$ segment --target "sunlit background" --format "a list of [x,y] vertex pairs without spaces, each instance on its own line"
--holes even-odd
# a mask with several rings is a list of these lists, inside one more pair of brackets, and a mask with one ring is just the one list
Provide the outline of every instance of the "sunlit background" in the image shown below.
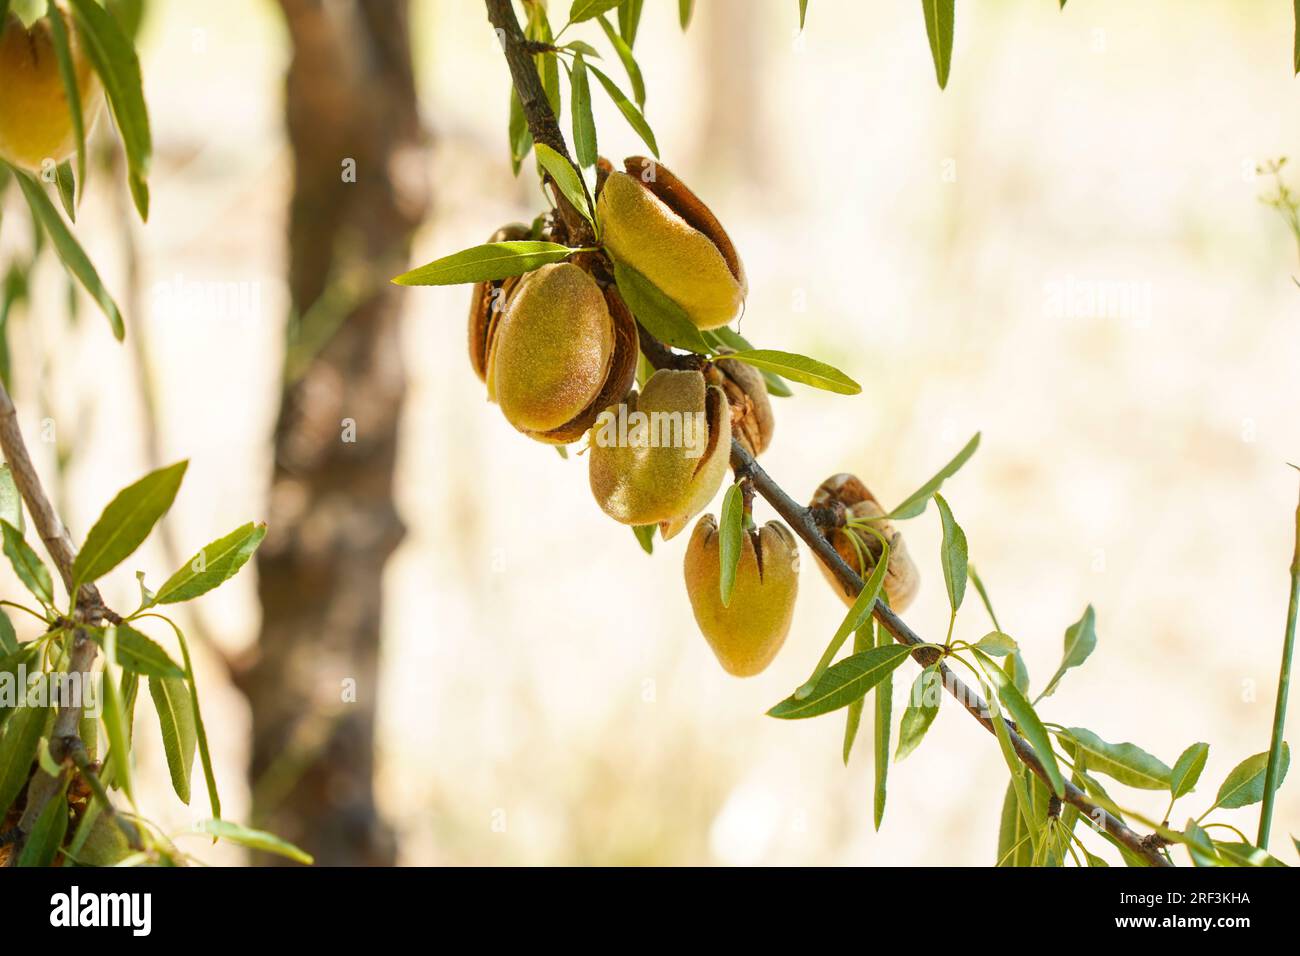
[[[856,472],[888,506],[910,493],[979,430],[981,450],[945,489],[1005,630],[1021,643],[1037,690],[1057,667],[1065,628],[1094,604],[1099,648],[1040,708],[1046,719],[1140,745],[1170,764],[1193,741],[1210,742],[1209,767],[1173,823],[1206,809],[1219,782],[1242,757],[1267,749],[1288,589],[1300,453],[1300,261],[1293,235],[1258,198],[1274,187],[1255,165],[1300,150],[1290,3],[1097,0],[960,3],[949,89],[937,89],[919,4],[813,0],[801,34],[795,0],[703,0],[686,34],[666,0],[648,0],[636,47],[663,160],[700,193],[728,227],[751,277],[743,334],[756,343],[831,360],[865,385],[851,399],[804,389],[778,403],[776,439],[762,463],[797,500],[837,471]],[[921,749],[892,768],[884,827],[873,829],[870,716],[848,767],[841,762],[842,715],[785,723],[763,713],[805,679],[845,611],[805,554],[801,596],[787,647],[764,675],[744,681],[726,676],[697,632],[680,578],[685,535],[644,556],[630,531],[609,521],[591,499],[583,456],[558,454],[515,433],[486,398],[465,357],[466,288],[409,290],[404,351],[410,377],[396,494],[408,535],[387,571],[376,788],[403,864],[992,864],[1007,773],[995,740],[948,700]],[[284,234],[292,169],[281,118],[288,47],[277,6],[265,0],[155,3],[143,35],[145,79],[157,145],[151,222],[133,230],[140,268],[128,329],[141,329],[156,382],[163,458],[191,458],[187,482],[167,522],[185,554],[243,521],[264,516],[287,304]],[[434,209],[418,239],[415,264],[484,240],[498,226],[542,210],[534,177],[511,177],[506,137],[509,74],[478,2],[422,0],[413,17]],[[132,348],[116,346],[89,302],[68,322],[62,273],[46,261],[34,308],[11,329],[18,402],[30,437],[48,417],[71,454],[56,495],[78,540],[111,494],[145,470],[146,442]],[[209,652],[196,661],[227,813],[237,819],[249,809],[247,707]],[[78,231],[114,290],[127,300],[121,205],[107,173],[92,181]],[[920,635],[940,641],[948,622],[934,509],[902,528],[925,581],[907,620]],[[175,832],[206,813],[201,794],[186,808],[171,794],[153,716],[140,708],[142,808]],[[259,616],[252,568],[203,603],[203,622],[229,654],[256,642]],[[102,583],[111,605],[134,606],[136,567],[160,581],[172,568],[153,544]],[[645,150],[614,108],[596,92],[600,151],[613,159]],[[177,306],[184,282],[247,283],[244,307]],[[1300,787],[1289,780],[1278,801],[1273,848],[1300,829]],[[1167,798],[1114,785],[1112,797],[1158,820]],[[974,641],[991,627],[971,594],[956,634]],[[241,862],[241,852],[192,840],[184,846],[212,862]],[[1258,807],[1224,815],[1253,837]],[[582,24],[569,34],[608,50],[597,26]],[[36,441],[41,465],[53,475],[54,445]]]

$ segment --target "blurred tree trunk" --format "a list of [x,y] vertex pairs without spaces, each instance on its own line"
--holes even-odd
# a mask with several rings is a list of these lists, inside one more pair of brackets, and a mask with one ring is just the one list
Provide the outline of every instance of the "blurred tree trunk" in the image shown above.
[[405,531],[392,499],[398,423],[405,390],[399,324],[401,293],[387,279],[407,268],[411,234],[426,212],[424,136],[418,117],[407,0],[281,0],[294,52],[286,83],[286,124],[296,168],[288,232],[288,271],[293,313],[287,343],[283,397],[275,433],[268,537],[257,558],[263,619],[258,655],[238,680],[249,699],[254,724],[250,777],[257,823],[302,846],[324,865],[383,865],[395,862],[393,837],[376,810],[373,781],[383,568]]

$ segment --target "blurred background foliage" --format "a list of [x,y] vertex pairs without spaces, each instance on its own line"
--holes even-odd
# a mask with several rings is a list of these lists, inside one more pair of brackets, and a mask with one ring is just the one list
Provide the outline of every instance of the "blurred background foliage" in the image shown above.
[[[286,77],[293,55],[292,0],[151,4],[140,37],[156,146],[150,225],[132,225],[115,177],[93,172],[78,230],[144,347],[110,348],[102,323],[78,321],[57,263],[43,259],[8,327],[16,396],[35,446],[74,537],[84,534],[106,493],[138,477],[149,458],[191,458],[186,492],[167,521],[179,541],[263,516],[337,586],[277,593],[301,612],[273,638],[295,648],[291,663],[267,676],[262,604],[278,597],[247,574],[203,602],[210,643],[196,662],[228,815],[270,825],[328,862],[990,864],[1006,770],[986,734],[945,705],[926,745],[893,772],[884,829],[872,830],[870,748],[841,766],[839,720],[786,724],[761,715],[803,680],[844,611],[807,560],[794,632],[777,663],[753,681],[727,678],[696,631],[682,587],[678,540],[649,557],[590,500],[584,461],[520,439],[487,403],[463,353],[467,289],[417,289],[391,299],[366,224],[328,254],[359,265],[292,279],[309,241],[292,231],[291,199],[306,167],[332,177],[357,157],[357,189],[399,192],[414,264],[485,240],[495,227],[541,210],[534,179],[511,177],[506,139],[509,74],[478,2],[412,0],[409,26],[421,133],[405,130],[382,150],[356,130],[307,151],[287,133]],[[1212,742],[1206,782],[1267,745],[1291,545],[1300,353],[1295,237],[1257,197],[1275,188],[1255,167],[1298,149],[1288,3],[1076,0],[1062,12],[1045,0],[962,5],[948,90],[938,91],[918,5],[813,0],[801,35],[794,0],[706,0],[683,35],[673,4],[649,0],[636,45],[662,155],[722,217],[746,262],[752,288],[741,331],[756,344],[826,357],[866,386],[855,399],[804,390],[782,402],[766,467],[798,499],[835,471],[855,471],[885,500],[907,493],[980,429],[983,447],[945,494],[959,514],[1004,628],[1017,639],[1038,682],[1056,665],[1062,633],[1090,601],[1097,607],[1099,650],[1043,707],[1044,718],[1137,742],[1169,764],[1191,739]],[[323,295],[326,326],[380,310],[407,394],[379,409],[348,379],[346,347],[333,367],[285,351],[286,334]],[[297,400],[323,410],[314,427],[332,433],[354,418],[366,477],[316,495],[285,458],[321,433],[285,428]],[[905,529],[926,581],[908,622],[931,638],[947,627],[931,512]],[[170,793],[157,738],[141,734],[142,806],[176,829],[191,819]],[[346,515],[388,475],[396,504],[392,560]],[[642,148],[605,100],[596,104],[601,153],[616,159]],[[347,612],[358,574],[382,597],[381,625]],[[126,566],[100,584],[110,604],[131,604],[136,582]],[[252,730],[273,713],[278,765],[255,757]],[[354,69],[355,44],[320,62],[321,86]],[[173,564],[155,541],[133,563],[157,575]],[[1277,830],[1300,818],[1296,787],[1282,788]],[[1164,799],[1117,788],[1125,801],[1158,817]],[[137,382],[142,367],[154,383],[156,429]],[[975,640],[986,622],[972,608],[957,635]],[[27,241],[12,215],[0,243]],[[377,98],[329,108],[392,110]],[[210,858],[238,863],[241,851],[218,846]],[[340,698],[347,679],[358,679],[356,703]],[[319,514],[342,516],[317,535]]]

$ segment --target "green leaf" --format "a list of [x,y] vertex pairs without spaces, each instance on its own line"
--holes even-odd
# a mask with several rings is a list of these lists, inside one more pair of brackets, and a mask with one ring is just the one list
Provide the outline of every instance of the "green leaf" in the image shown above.
[[[118,663],[125,668],[146,676],[164,678],[182,678],[185,672],[169,656],[165,650],[145,635],[126,624],[120,624],[116,630],[117,646],[116,650]],[[97,635],[102,641],[103,635]]]
[[801,32],[804,29],[806,21],[806,15],[808,4],[808,0],[799,0],[799,24]]
[[1054,793],[1059,797],[1065,793],[1065,783],[1052,747],[1051,738],[1033,707],[993,659],[977,651],[976,655],[996,689],[999,698],[1008,711],[1023,737],[1028,741],[1046,771]]
[[127,156],[131,189],[141,220],[148,220],[148,193],[145,183],[151,162],[152,140],[139,63],[131,41],[124,35],[113,16],[93,0],[71,0],[82,48],[100,77]]
[[775,372],[790,380],[838,394],[853,395],[861,392],[861,386],[842,372],[826,364],[806,356],[776,350],[750,349],[728,354],[727,358],[742,361],[757,368]]
[[1183,835],[1183,840],[1194,865],[1198,867],[1217,867],[1221,865],[1216,847],[1206,831],[1199,826],[1193,819],[1188,819]]
[[533,141],[517,92],[512,86],[508,126],[508,135],[513,173],[517,176],[522,165],[523,159],[532,151]]
[[637,525],[633,526],[633,530],[638,541],[646,554],[653,554],[653,546],[654,536],[658,526],[653,525]]
[[1164,764],[1141,748],[1131,743],[1110,744],[1088,730],[1080,727],[1072,727],[1067,730],[1068,739],[1063,739],[1063,745],[1069,751],[1076,747],[1086,752],[1089,770],[1105,774],[1122,783],[1139,789],[1164,790],[1170,786],[1171,770]]
[[87,535],[85,542],[74,561],[72,570],[75,586],[94,581],[110,571],[137,549],[173,502],[183,479],[188,462],[182,461],[153,472],[124,489],[108,504]]
[[694,4],[693,0],[678,0],[679,14],[679,19],[682,30],[684,30],[688,27],[693,11]]
[[734,588],[738,565],[741,557],[744,531],[743,496],[740,481],[730,486],[724,496],[721,512],[719,551],[720,557],[720,597],[724,607],[729,607]]
[[889,562],[889,552],[886,544],[880,557],[860,592],[829,643],[827,648],[809,679],[794,692],[794,699],[801,700],[807,698],[813,691],[849,635],[857,631],[871,616],[882,589]]
[[[570,76],[571,98],[571,112],[573,116],[573,139],[575,151],[579,164],[584,168],[594,166],[598,158],[596,130],[592,109],[589,83],[584,57],[579,55],[574,58]],[[583,196],[585,200],[586,193],[584,188]]]
[[1269,854],[1264,850],[1247,843],[1239,842],[1215,842],[1214,846],[1218,852],[1220,857],[1231,865],[1239,867],[1284,867],[1288,865]]
[[[875,777],[874,802],[874,827],[878,831],[882,823],[886,805],[888,771],[890,760],[893,676],[890,672],[877,685],[875,691],[874,761]],[[893,638],[884,626],[876,626],[876,648],[891,646]]]
[[897,750],[894,758],[896,762],[904,759],[918,747],[938,713],[942,694],[942,685],[938,665],[932,664],[924,668],[911,687],[906,708],[901,721]]
[[644,111],[646,94],[643,76],[632,52],[631,45],[615,30],[606,17],[601,16],[598,21],[619,58],[627,74],[637,106]]
[[629,124],[650,149],[655,158],[659,159],[659,153],[653,132],[640,111],[626,96],[610,78],[594,66],[589,64],[588,68],[596,77]]
[[201,710],[191,657],[184,633],[174,621],[163,615],[151,614],[146,616],[159,618],[164,621],[172,628],[181,649],[191,704],[191,710],[201,764],[204,773],[212,815],[219,820],[221,815],[220,800],[212,764],[210,749]]
[[37,820],[17,861],[17,867],[48,867],[52,865],[62,845],[69,822],[69,807],[66,797],[66,782],[58,794],[47,802]]
[[955,0],[922,0],[927,35],[935,67],[939,87],[944,90],[949,77],[953,40]]
[[[842,750],[843,763],[847,766],[858,731],[865,701],[864,697],[855,700],[849,704],[846,713],[846,722]],[[854,633],[853,654],[861,653],[875,646],[873,630],[874,621],[870,618]]]
[[12,623],[5,611],[0,608],[0,661],[13,654],[17,654],[21,649]]
[[1171,771],[1170,780],[1170,788],[1171,796],[1176,799],[1192,792],[1206,764],[1209,748],[1208,742],[1191,744],[1180,756]]
[[1009,782],[1005,793],[1001,811],[996,866],[1003,867],[1027,867],[1032,865],[1033,845],[1023,816],[1020,811],[1016,787],[1014,782]]
[[973,646],[987,655],[996,657],[1009,655],[1015,653],[1018,649],[1017,643],[1009,636],[998,631],[994,631],[987,634]]
[[75,223],[76,206],[75,199],[76,181],[70,163],[66,161],[55,168],[55,186],[63,209],[69,220]]
[[999,747],[1009,771],[1018,809],[1029,838],[1031,851],[1030,859],[1037,853],[1043,826],[1035,815],[1032,794],[1026,779],[1033,775],[1022,762],[1010,738],[1010,732],[997,701],[997,694],[981,680],[980,684],[985,693],[992,723]]
[[75,189],[65,189],[64,165],[67,165],[67,183],[81,182],[83,190],[86,170],[85,128],[83,106],[70,46],[67,25],[64,20],[63,14],[52,0],[47,0],[46,14],[64,93],[68,104],[77,148],[78,170],[73,180],[70,164],[63,164],[58,168],[60,195],[70,220],[75,221]]
[[963,449],[935,475],[888,515],[890,519],[903,520],[918,516],[924,512],[930,498],[941,489],[944,482],[955,474],[975,452],[980,443],[980,433],[976,433]]
[[174,790],[182,802],[188,805],[191,797],[191,773],[197,741],[192,700],[185,679],[150,676],[149,689],[159,720],[163,745]]
[[968,551],[967,539],[964,532],[956,522],[946,501],[942,496],[936,493],[934,499],[939,510],[943,529],[941,549],[941,562],[951,610],[955,616],[963,600],[967,581]]
[[[1264,752],[1245,759],[1232,770],[1219,789],[1215,803],[1216,808],[1235,809],[1259,802],[1263,799],[1268,753]],[[1279,787],[1285,778],[1289,763],[1289,746],[1284,743],[1282,747],[1280,770],[1275,788]]]
[[158,589],[149,605],[177,603],[190,600],[212,590],[235,575],[251,557],[265,537],[267,526],[263,523],[248,522],[230,533],[206,545]]
[[2,520],[0,526],[3,536],[3,549],[19,578],[29,590],[34,595],[46,605],[52,606],[54,602],[52,579],[50,573],[33,550],[25,541],[22,534],[7,521]]
[[906,645],[891,645],[886,647],[878,647],[846,658],[826,670],[807,697],[801,700],[792,695],[769,710],[767,715],[783,719],[800,719],[818,716],[846,706],[854,700],[862,696],[902,663],[912,653]]
[[587,57],[597,59],[601,58],[598,50],[590,44],[583,41],[576,41],[576,40],[562,45],[560,49],[566,50]]
[[577,23],[592,19],[618,7],[623,0],[573,0],[569,15],[569,23]]
[[241,826],[231,822],[217,819],[202,821],[196,825],[196,829],[211,836],[253,849],[278,855],[306,865],[311,865],[314,861],[310,855],[292,844],[270,833]]
[[434,261],[394,278],[392,283],[407,286],[449,285],[493,281],[527,273],[545,265],[562,261],[574,253],[576,249],[550,242],[522,240],[489,243],[469,248]]
[[1096,647],[1095,611],[1089,604],[1081,618],[1067,629],[1065,635],[1062,661],[1046,688],[1041,692],[1038,699],[1049,696],[1053,693],[1066,672],[1070,669],[1082,665]]
[[130,729],[126,713],[125,703],[115,675],[117,660],[117,646],[116,627],[105,627],[103,642],[106,661],[102,678],[104,705],[102,717],[114,762],[114,779],[122,788],[134,804],[130,755]]
[[706,355],[710,350],[697,328],[682,308],[637,271],[618,260],[613,260],[615,281],[626,304],[638,321],[656,338],[665,344]]
[[630,49],[634,46],[643,7],[643,0],[625,0],[618,9],[618,20],[620,36]]
[[102,281],[94,266],[40,185],[26,173],[10,167],[35,220],[50,238],[60,258],[70,274],[76,278],[96,301],[108,319],[114,335],[119,341],[124,338],[125,330],[121,313]]
[[534,150],[539,163],[551,177],[567,201],[592,224],[594,229],[595,224],[585,186],[578,170],[563,156],[550,147],[542,143],[535,143]]
[[[10,807],[21,792],[27,781],[40,739],[44,732],[49,707],[24,705],[14,709],[4,726],[4,733],[0,740],[0,814]],[[27,689],[19,687],[17,692],[24,693]]]
[[21,497],[14,480],[11,468],[8,463],[0,464],[0,520],[6,521],[19,531],[23,532],[25,525]]

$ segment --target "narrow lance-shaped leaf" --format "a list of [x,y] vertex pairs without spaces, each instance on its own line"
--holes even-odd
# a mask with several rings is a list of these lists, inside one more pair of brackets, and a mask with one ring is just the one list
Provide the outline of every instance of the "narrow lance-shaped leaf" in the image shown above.
[[164,582],[153,595],[148,605],[177,603],[190,600],[212,590],[232,577],[245,565],[265,537],[266,524],[248,522],[230,533],[208,544]]
[[582,55],[576,55],[570,74],[571,100],[571,111],[573,118],[573,138],[575,151],[579,165],[585,168],[595,165],[598,155],[596,130],[592,109],[590,90],[585,61]]
[[1172,769],[1170,779],[1170,788],[1171,796],[1176,799],[1192,792],[1206,764],[1209,748],[1208,743],[1201,742],[1189,746],[1180,756]]
[[282,856],[306,865],[311,865],[314,861],[312,856],[290,843],[270,833],[241,826],[232,822],[217,819],[203,821],[195,826],[198,831],[250,848]]
[[744,362],[757,368],[775,372],[787,379],[838,394],[853,395],[861,392],[861,386],[842,372],[827,364],[803,355],[775,350],[752,349],[735,352],[727,357]]
[[719,534],[720,576],[720,597],[724,607],[729,607],[731,600],[742,550],[744,529],[743,498],[741,484],[737,482],[728,488],[722,503]]
[[48,867],[52,865],[62,845],[69,822],[69,806],[65,795],[66,781],[58,793],[46,803],[37,819],[17,861],[17,867]]
[[54,598],[51,574],[18,530],[5,519],[0,524],[0,531],[3,535],[3,549],[18,577],[31,592],[46,605],[54,605]]
[[953,42],[955,0],[922,0],[926,31],[935,67],[938,84],[941,89],[945,88],[949,76]]
[[1130,743],[1110,744],[1085,728],[1071,727],[1062,741],[1068,751],[1079,746],[1086,754],[1089,771],[1103,773],[1122,783],[1139,789],[1164,790],[1170,786],[1171,771],[1165,764],[1135,744]]
[[980,440],[980,433],[976,433],[957,455],[934,476],[893,510],[889,515],[891,519],[902,520],[918,516],[924,512],[930,498],[939,491],[946,480],[954,475],[977,450]]
[[151,161],[152,139],[139,62],[132,43],[122,32],[113,15],[93,0],[70,0],[75,16],[82,47],[100,77],[127,155],[129,184],[138,211],[142,219],[148,219],[148,193],[146,182]]
[[101,684],[104,696],[104,707],[102,717],[114,762],[115,780],[134,804],[130,752],[130,734],[124,704],[117,679],[116,627],[110,626],[105,629],[103,643],[105,654],[105,664]]
[[[1263,752],[1252,756],[1242,761],[1232,770],[1219,789],[1215,803],[1216,808],[1234,809],[1260,802],[1263,798],[1268,757],[1268,752]],[[1280,786],[1285,778],[1289,763],[1289,746],[1284,743],[1281,750],[1281,767],[1275,787]]]
[[973,646],[989,656],[1006,656],[1014,653],[1018,650],[1018,646],[1011,636],[996,631],[988,633]]
[[1056,797],[1064,795],[1065,785],[1052,745],[1050,736],[1034,709],[996,662],[977,650],[976,655],[990,680],[995,686],[999,698],[1032,748],[1047,774]]
[[594,226],[594,221],[584,183],[577,169],[563,156],[550,147],[542,143],[537,143],[533,148],[540,164],[551,177],[566,200]]
[[795,691],[794,699],[802,700],[810,695],[849,635],[858,630],[872,615],[875,604],[881,593],[889,561],[889,546],[882,540],[882,553],[866,582],[835,633],[809,679]]
[[[1033,848],[1028,829],[1020,809],[1015,783],[1010,781],[1005,792],[1000,816],[999,835],[995,865],[999,867],[1026,867],[1031,865]],[[1023,783],[1023,773],[1020,774]]]
[[632,88],[633,96],[639,108],[644,110],[646,94],[643,76],[633,54],[630,44],[615,29],[603,15],[598,21],[619,58],[627,74]]
[[[846,711],[846,721],[842,749],[842,762],[847,766],[859,728],[865,701],[865,696],[850,703]],[[861,653],[874,647],[873,620],[869,618],[854,634],[853,654]]]
[[1022,762],[1010,738],[1010,731],[999,707],[995,690],[987,685],[981,677],[981,686],[985,692],[987,705],[999,747],[1009,771],[1018,809],[1029,838],[1032,855],[1037,853],[1042,837],[1042,824],[1035,815],[1031,791],[1026,779],[1031,774]]
[[156,470],[121,491],[106,507],[87,535],[85,542],[74,561],[72,570],[75,585],[91,582],[106,574],[137,549],[173,502],[183,479],[188,462],[182,461],[173,465]]
[[[706,341],[715,347],[721,346],[737,351],[752,351],[753,347],[745,338],[728,326],[703,332]],[[783,379],[770,369],[758,368],[764,379],[769,394],[778,397],[790,397],[794,394]]]
[[0,608],[0,660],[4,660],[10,655],[18,653],[20,648],[13,625],[6,612]]
[[657,339],[669,345],[706,355],[710,350],[697,328],[677,303],[670,299],[639,272],[617,260],[614,260],[614,273],[619,292],[637,320]]
[[517,93],[512,86],[508,125],[508,137],[511,155],[512,170],[517,177],[523,161],[532,150],[533,140]]
[[681,27],[684,31],[688,26],[692,16],[694,4],[693,0],[678,0],[679,12],[679,19]]
[[145,635],[125,624],[116,627],[117,660],[123,667],[142,675],[150,676],[179,678],[184,676],[184,672],[161,647]]
[[808,0],[799,0],[799,26],[801,31],[805,28],[806,20],[806,16],[808,4]]
[[114,335],[120,342],[125,336],[124,323],[119,309],[104,285],[96,269],[40,185],[25,172],[13,169],[13,174],[36,221],[51,240],[57,253],[67,269],[97,302],[110,323]]
[[1088,605],[1082,617],[1065,631],[1062,661],[1056,672],[1046,687],[1039,695],[1039,700],[1052,694],[1067,671],[1084,663],[1096,647],[1095,612],[1092,606]]
[[612,10],[619,6],[622,0],[574,0],[571,6],[569,16],[569,23],[578,23],[594,18]]
[[43,733],[49,708],[28,703],[15,709],[4,725],[4,733],[0,740],[0,814],[9,808],[26,784],[39,741]]
[[[86,173],[86,151],[83,106],[70,46],[67,25],[60,10],[52,0],[47,0],[46,14],[64,93],[68,106],[76,142],[78,165],[75,182],[81,183],[83,190]],[[60,192],[70,219],[75,221],[75,197],[65,194],[63,181],[60,175]]]
[[[893,676],[892,671],[879,681],[875,690],[874,762],[875,777],[873,815],[875,830],[880,830],[886,805],[888,769],[890,762]],[[893,644],[893,637],[884,626],[877,626],[875,647],[886,647]]]
[[618,8],[618,15],[619,35],[629,48],[634,48],[643,6],[643,0],[625,0]]
[[599,81],[629,124],[651,150],[656,159],[660,157],[654,134],[641,112],[608,76],[589,63],[588,69]]
[[[76,180],[70,163],[66,161],[55,167],[54,176],[55,187],[65,214],[68,216],[69,220],[75,223],[76,215],[76,202],[75,198]],[[76,305],[75,289],[71,289],[72,293],[69,298],[70,303]]]
[[957,523],[945,499],[936,493],[934,497],[941,517],[942,529],[941,563],[952,614],[956,614],[963,601],[967,581],[968,547],[965,533]]
[[910,690],[907,705],[900,724],[899,739],[894,761],[902,761],[918,747],[938,713],[942,691],[941,677],[937,663],[926,667],[916,679]]
[[497,280],[531,272],[545,265],[562,261],[579,250],[551,242],[521,240],[489,243],[472,247],[434,261],[396,277],[391,282],[406,286],[453,285]]
[[800,719],[814,717],[844,707],[870,690],[909,656],[911,649],[903,644],[876,648],[849,657],[835,664],[824,673],[808,696],[802,700],[791,696],[768,711],[769,716],[785,719]]
[[191,697],[185,679],[149,677],[149,689],[159,721],[164,750],[174,790],[182,802],[188,805],[191,797],[191,773],[197,741]]
[[653,554],[653,547],[654,535],[658,526],[656,525],[634,525],[633,530],[638,541],[646,554]]

